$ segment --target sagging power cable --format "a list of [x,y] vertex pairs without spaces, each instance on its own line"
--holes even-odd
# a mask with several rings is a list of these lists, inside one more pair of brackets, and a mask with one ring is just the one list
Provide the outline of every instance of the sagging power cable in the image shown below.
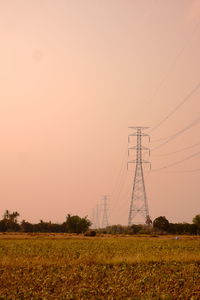
[[158,128],[173,115],[176,111],[188,101],[200,88],[200,81],[186,96],[168,115],[164,118],[155,126],[150,130],[150,134],[151,133]]
[[191,155],[181,160],[177,161],[173,163],[160,168],[151,170],[151,172],[155,172],[171,167],[177,165],[190,159],[196,156],[200,155],[200,151],[199,151],[195,153],[194,153]]
[[183,133],[193,127],[199,124],[200,120],[200,117],[199,117],[187,126],[182,129],[176,133],[174,134],[166,140],[166,141],[155,147],[150,151],[152,151],[156,150],[160,148]]
[[160,154],[156,155],[156,157],[165,156],[171,155],[182,152],[183,151],[193,148],[199,145],[200,145],[200,142],[199,142],[197,143],[196,143],[190,146],[186,147],[183,148],[176,151],[173,151],[168,153]]

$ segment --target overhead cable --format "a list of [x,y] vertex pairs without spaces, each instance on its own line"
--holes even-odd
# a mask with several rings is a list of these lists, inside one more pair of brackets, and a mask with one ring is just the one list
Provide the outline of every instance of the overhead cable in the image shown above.
[[162,170],[159,172],[166,173],[191,173],[200,172],[200,168],[196,169],[187,170],[173,171],[162,171]]
[[171,152],[162,154],[155,155],[157,156],[155,157],[166,156],[174,154],[187,150],[195,147],[199,145],[200,145],[200,142],[197,143],[187,147],[185,147],[176,151]]
[[200,155],[200,151],[197,152],[181,160],[177,161],[173,163],[160,168],[151,170],[151,172],[155,172],[158,171],[174,166],[179,164],[192,158],[196,156]]
[[170,138],[161,144],[153,148],[151,151],[157,150],[158,149],[164,145],[168,143],[172,140],[176,138],[176,137],[180,135],[194,126],[198,125],[198,124],[200,121],[200,117],[197,118],[197,119],[187,126],[171,136]]
[[164,84],[168,78],[168,77],[176,65],[179,58],[183,53],[185,49],[189,46],[189,43],[193,36],[197,30],[200,24],[200,21],[198,21],[196,25],[195,25],[193,30],[189,36],[189,37],[185,42],[183,46],[180,50],[176,55],[174,59],[168,69],[166,73],[162,78],[159,83],[154,92],[154,96],[153,94],[152,98],[156,96],[159,90]]
[[124,175],[124,171],[126,171],[126,166],[127,156],[128,148],[128,144],[127,144],[124,150],[124,153],[123,154],[121,163],[119,171],[116,177],[115,181],[111,195],[114,196],[115,192],[116,192],[116,188],[119,188],[119,180],[121,179],[120,177]]
[[185,96],[187,97],[184,97],[184,98],[170,113],[155,126],[151,129],[150,133],[151,133],[158,128],[166,121],[187,101],[199,90],[200,86],[200,82],[191,90],[193,91],[189,91],[191,92]]

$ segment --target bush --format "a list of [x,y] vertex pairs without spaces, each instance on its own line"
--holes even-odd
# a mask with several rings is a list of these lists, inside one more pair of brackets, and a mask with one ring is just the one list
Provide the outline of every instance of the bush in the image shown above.
[[159,216],[161,217],[157,217],[153,222],[153,228],[162,231],[160,232],[164,231],[167,231],[169,227],[169,222],[166,218],[165,216]]
[[85,233],[84,235],[86,236],[90,236],[92,237],[96,236],[96,231],[94,230],[89,230],[86,232]]

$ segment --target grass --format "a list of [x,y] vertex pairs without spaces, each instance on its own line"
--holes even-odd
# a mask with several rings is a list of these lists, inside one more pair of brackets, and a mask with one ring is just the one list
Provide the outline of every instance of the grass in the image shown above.
[[129,299],[133,300],[142,299],[200,299],[200,239],[186,239],[174,240],[170,237],[166,238],[143,238],[127,237],[89,238],[60,235],[36,235],[32,236],[24,235],[15,236],[3,234],[0,238],[0,299],[95,299]]

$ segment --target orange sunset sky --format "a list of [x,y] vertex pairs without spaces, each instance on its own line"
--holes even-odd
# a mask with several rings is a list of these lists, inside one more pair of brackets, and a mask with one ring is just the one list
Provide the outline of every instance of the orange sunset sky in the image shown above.
[[[200,82],[200,0],[175,0],[171,1],[159,0],[0,0],[0,204],[0,216],[4,213],[5,209],[16,210],[20,213],[20,218],[35,222],[40,220],[62,222],[68,213],[91,217],[92,210],[105,194],[109,194],[109,224],[127,224],[129,204],[134,172],[133,165],[126,172],[127,156],[127,136],[131,133],[127,126],[143,126],[154,127],[168,115]],[[166,216],[170,222],[191,222],[193,217],[200,212],[200,172],[187,172],[200,168],[200,154],[174,166],[155,172],[153,170],[169,165],[200,151],[200,145],[192,146],[200,142],[200,123],[197,124],[151,153],[151,157],[144,156],[152,162],[152,171],[148,175],[146,186],[151,217]],[[192,123],[200,114],[200,88],[170,117],[151,133],[151,142],[144,138],[144,145],[152,149],[163,142],[157,140],[171,136]],[[149,169],[145,167],[145,177]]]

